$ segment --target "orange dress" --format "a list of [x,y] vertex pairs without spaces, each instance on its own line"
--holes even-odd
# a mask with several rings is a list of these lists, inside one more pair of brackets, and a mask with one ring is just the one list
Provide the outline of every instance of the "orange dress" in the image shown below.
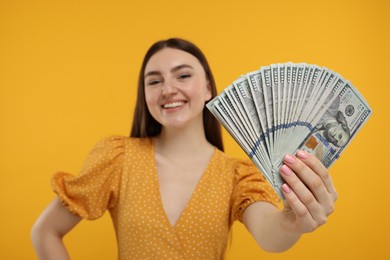
[[52,181],[52,186],[62,202],[72,213],[87,219],[96,219],[102,216],[106,210],[110,211],[117,237],[119,259],[223,259],[227,244],[229,231],[234,221],[241,220],[243,211],[252,203],[258,201],[266,201],[279,206],[280,200],[274,190],[251,162],[231,158],[222,152],[216,149],[184,210],[173,227],[169,221],[163,207],[160,192],[154,152],[154,139],[113,136],[99,141],[87,158],[81,172],[76,176],[63,172],[59,172],[54,175]]

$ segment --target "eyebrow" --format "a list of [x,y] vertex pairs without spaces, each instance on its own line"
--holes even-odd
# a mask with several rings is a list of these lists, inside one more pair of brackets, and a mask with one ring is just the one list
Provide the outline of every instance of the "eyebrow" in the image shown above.
[[[175,72],[181,69],[185,68],[189,68],[193,69],[193,67],[187,64],[184,64],[176,66],[171,69],[171,72]],[[146,74],[145,74],[144,78],[149,77],[147,76],[157,75],[161,75],[161,72],[159,71],[151,71]]]

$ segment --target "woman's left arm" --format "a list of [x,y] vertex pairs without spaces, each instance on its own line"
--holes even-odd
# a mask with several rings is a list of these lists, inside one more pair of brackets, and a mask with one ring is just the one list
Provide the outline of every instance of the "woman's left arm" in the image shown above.
[[315,156],[303,151],[298,151],[297,156],[289,155],[284,156],[284,165],[281,167],[280,172],[286,183],[282,185],[282,191],[285,197],[284,208],[281,210],[266,202],[257,202],[248,207],[243,214],[243,222],[260,246],[265,250],[273,252],[280,252],[288,249],[297,242],[302,234],[311,232],[327,222],[328,217],[334,210],[334,205],[337,198],[337,193],[330,176],[326,168]]

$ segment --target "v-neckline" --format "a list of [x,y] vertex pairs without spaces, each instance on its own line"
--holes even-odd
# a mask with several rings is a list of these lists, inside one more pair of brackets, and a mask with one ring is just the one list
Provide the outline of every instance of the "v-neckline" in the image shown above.
[[208,174],[210,166],[214,160],[218,149],[215,148],[208,162],[205,167],[201,176],[196,184],[194,189],[191,194],[188,201],[174,224],[171,223],[168,216],[163,204],[161,191],[158,173],[156,155],[155,145],[155,141],[156,140],[152,139],[151,146],[151,155],[153,159],[153,179],[156,188],[155,191],[158,201],[159,209],[164,217],[167,225],[173,230],[175,230],[182,220],[184,216],[184,213],[186,213],[190,207],[193,201],[201,187],[201,184]]

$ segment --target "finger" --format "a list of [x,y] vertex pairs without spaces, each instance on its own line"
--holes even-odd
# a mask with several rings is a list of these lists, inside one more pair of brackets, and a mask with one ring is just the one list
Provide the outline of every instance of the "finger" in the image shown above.
[[314,230],[319,226],[318,224],[313,218],[311,214],[305,205],[303,204],[295,193],[293,189],[286,183],[284,184],[283,184],[281,188],[286,200],[285,204],[289,207],[294,214],[296,218],[298,224],[297,228],[298,228],[300,232],[305,233],[310,232]]
[[337,192],[335,188],[331,177],[327,169],[316,157],[311,154],[306,152],[306,151],[299,150],[297,153],[297,157],[313,170],[321,179],[323,182],[327,190],[332,196],[334,202],[337,198]]
[[[324,197],[329,197],[328,192],[321,178],[309,167],[305,163],[298,159],[294,156],[289,154],[284,157],[284,163],[298,176],[299,180],[303,182],[305,186],[309,188],[311,192],[315,195],[316,199],[319,200]],[[312,199],[309,196],[308,199]]]
[[[311,215],[313,219],[318,219],[322,221],[324,216],[321,206],[316,197],[310,189],[309,185],[305,184],[297,175],[295,172],[286,165],[283,165],[280,170],[282,176],[288,185],[289,188],[294,191],[295,196],[299,199],[302,204],[307,208]],[[308,175],[310,174],[316,178],[321,181],[318,176],[313,173],[307,173],[303,175]],[[329,197],[325,188],[323,187],[322,189],[325,196]],[[311,171],[310,169],[301,162],[306,170]],[[309,177],[305,176],[306,180]],[[327,203],[330,202],[329,198]]]
[[[301,200],[308,208],[313,216],[313,218],[317,219],[322,224],[326,219],[334,210],[335,194],[328,191],[324,182],[320,176],[316,173],[307,165],[302,161],[291,155],[286,155],[284,159],[286,166],[281,168],[283,174],[287,171],[286,168],[290,168],[292,172],[296,175],[299,181],[293,179],[293,182],[297,182],[301,181],[303,186],[305,186],[309,191],[304,191],[303,189],[295,190],[296,194]],[[297,184],[289,184],[294,190],[296,185],[300,188]],[[316,158],[313,159],[317,160]]]

